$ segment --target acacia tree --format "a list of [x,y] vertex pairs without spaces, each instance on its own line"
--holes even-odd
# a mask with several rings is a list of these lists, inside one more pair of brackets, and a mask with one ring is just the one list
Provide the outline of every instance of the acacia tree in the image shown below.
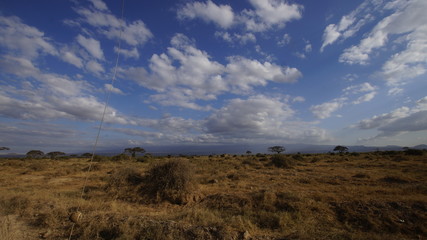
[[30,150],[30,151],[26,153],[27,158],[40,158],[44,156],[44,153],[42,151],[38,150]]
[[50,152],[45,155],[51,158],[50,159],[54,160],[54,158],[55,160],[57,156],[61,156],[66,154],[64,152],[54,151],[55,152]]
[[285,147],[281,146],[273,146],[271,147],[270,147],[267,149],[271,152],[276,152],[277,154],[281,154],[280,153],[285,151]]
[[334,151],[338,151],[340,153],[348,152],[348,147],[339,145],[337,146],[332,150]]
[[131,154],[132,157],[136,157],[136,153],[145,153],[145,149],[144,149],[140,147],[135,147],[133,148],[126,148],[124,149],[124,153],[128,153]]

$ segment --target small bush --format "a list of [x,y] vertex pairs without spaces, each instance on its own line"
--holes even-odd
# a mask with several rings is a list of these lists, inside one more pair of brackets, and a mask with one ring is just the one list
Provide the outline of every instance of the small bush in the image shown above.
[[44,164],[39,162],[35,162],[31,164],[27,167],[34,171],[42,171],[47,169],[49,167],[45,165],[47,164]]
[[139,197],[136,190],[143,181],[142,175],[137,171],[131,168],[122,168],[114,171],[113,172],[107,181],[107,185],[105,186],[105,190],[111,195],[118,199],[127,200],[133,202],[138,201]]
[[381,155],[388,156],[394,156],[399,154],[399,152],[397,151],[383,151],[378,153]]
[[98,155],[96,155],[93,157],[93,161],[98,162],[107,161],[111,160],[111,157]]
[[400,156],[397,156],[393,158],[392,161],[397,162],[407,161],[408,159],[404,157]]
[[181,204],[186,203],[189,196],[195,187],[194,180],[194,175],[188,160],[182,160],[174,159],[162,164],[159,164],[150,169],[144,180],[145,184],[143,189],[143,194],[147,194],[156,197],[157,202],[158,201],[166,200],[172,203]]
[[31,205],[31,201],[25,196],[21,195],[17,195],[12,197],[8,199],[0,199],[0,209],[2,209],[2,212],[7,215],[12,214],[21,214],[28,209]]
[[293,155],[292,158],[299,161],[304,160],[304,157],[299,154],[295,155]]
[[286,158],[284,155],[278,154],[276,154],[272,156],[271,160],[273,164],[277,167],[282,168],[288,168],[292,167],[293,163],[290,159]]
[[112,161],[127,161],[132,159],[133,158],[128,155],[121,153],[123,154],[116,155],[111,158]]
[[351,176],[354,178],[370,178],[370,176],[366,174],[362,173],[358,173],[358,174]]
[[403,184],[408,183],[411,181],[401,178],[402,177],[391,176],[387,176],[378,180],[388,183],[392,183]]
[[417,156],[421,156],[425,153],[421,150],[417,149],[407,149],[406,151],[405,149],[405,154],[408,155]]

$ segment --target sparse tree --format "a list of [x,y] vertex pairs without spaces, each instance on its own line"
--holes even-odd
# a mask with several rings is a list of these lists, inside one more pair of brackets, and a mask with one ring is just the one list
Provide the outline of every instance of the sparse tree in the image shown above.
[[40,158],[44,156],[44,153],[42,151],[38,150],[29,150],[31,151],[27,152],[26,156],[28,157],[26,158]]
[[1,152],[3,150],[10,150],[10,148],[6,147],[0,147]]
[[276,152],[277,154],[281,154],[280,153],[285,151],[285,147],[281,146],[272,146],[274,147],[270,147],[267,149],[271,152]]
[[132,157],[136,157],[136,153],[145,153],[145,149],[144,149],[140,147],[135,147],[133,148],[128,148],[124,149],[124,152],[127,153],[131,154]]
[[247,156],[248,155],[251,155],[252,153],[252,152],[248,150],[249,151],[246,151]]
[[339,145],[337,146],[332,150],[334,151],[338,151],[340,153],[348,152],[349,148],[348,150],[348,147]]
[[51,158],[50,159],[54,160],[54,158],[55,160],[57,156],[61,156],[66,154],[63,152],[57,151],[53,151],[55,152],[50,152],[45,155]]

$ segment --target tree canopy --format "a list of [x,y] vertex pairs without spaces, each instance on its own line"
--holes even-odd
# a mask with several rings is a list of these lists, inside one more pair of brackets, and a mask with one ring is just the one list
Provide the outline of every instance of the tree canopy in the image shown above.
[[276,152],[277,154],[281,154],[280,153],[285,151],[285,147],[281,146],[273,146],[271,147],[270,147],[267,149],[271,152]]
[[337,146],[332,150],[334,151],[338,151],[340,153],[348,152],[348,147],[339,145]]
[[131,157],[136,157],[136,153],[145,153],[145,149],[144,149],[140,147],[135,147],[133,148],[125,148],[124,151],[125,153],[129,153],[133,156]]
[[43,152],[39,150],[30,150],[30,151],[26,153],[26,156],[29,158],[40,158],[44,156],[44,152]]
[[63,152],[57,151],[53,151],[55,152],[50,152],[45,155],[51,158],[49,159],[53,159],[52,160],[56,158],[57,156],[61,156],[66,154]]

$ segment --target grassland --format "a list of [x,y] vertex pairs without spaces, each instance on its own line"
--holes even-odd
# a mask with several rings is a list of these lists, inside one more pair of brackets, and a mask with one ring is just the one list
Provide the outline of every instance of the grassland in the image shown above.
[[[179,169],[184,172],[183,182],[188,181],[190,185],[177,195],[173,193],[167,195],[154,191],[151,184],[160,180],[152,174],[162,175],[152,169],[170,158],[145,158],[142,163],[133,160],[117,161],[102,161],[93,163],[90,172],[88,159],[80,158],[61,160],[35,159],[0,159],[0,239],[119,239],[427,239],[427,154],[420,156],[409,156],[402,152],[378,152],[358,154],[313,154],[285,155],[286,164],[277,166],[271,162],[273,155],[179,157],[174,160],[186,162],[190,168]],[[73,218],[78,210],[82,214],[80,219]]]

